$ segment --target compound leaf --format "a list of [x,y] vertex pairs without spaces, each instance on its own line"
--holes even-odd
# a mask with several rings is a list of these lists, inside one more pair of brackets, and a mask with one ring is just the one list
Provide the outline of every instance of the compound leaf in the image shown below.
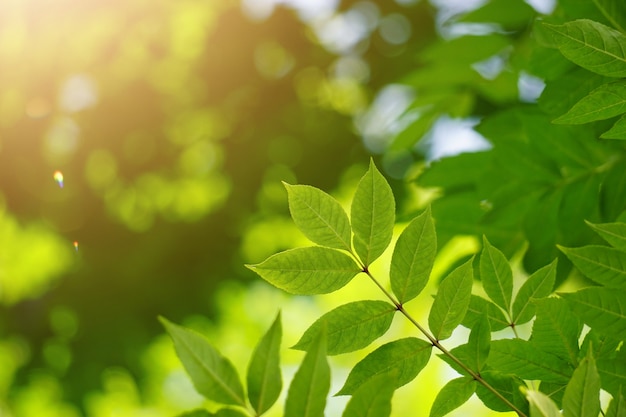
[[485,236],[483,236],[483,249],[480,258],[480,272],[484,290],[492,301],[497,305],[504,309],[507,313],[510,312],[513,287],[513,280],[511,268],[505,256],[496,248],[491,245]]
[[279,313],[272,325],[261,339],[253,352],[248,369],[247,378],[248,398],[257,415],[260,415],[271,407],[278,398],[282,389],[282,378],[280,368],[280,359],[279,354],[282,335],[281,318]]
[[304,358],[291,383],[289,388],[285,405],[284,417],[300,417],[304,416],[313,417],[323,417],[326,399],[330,389],[330,369],[326,355],[326,329],[322,327],[311,341],[309,348]]
[[432,344],[420,339],[411,337],[390,342],[376,349],[353,367],[345,383],[337,395],[349,395],[354,393],[359,387],[378,375],[396,372],[396,377],[393,382],[393,387],[397,388],[406,384],[415,378],[428,362],[431,354]]
[[391,413],[391,400],[395,391],[395,375],[386,373],[377,375],[368,381],[364,383],[354,392],[341,417],[388,417]]
[[562,54],[576,64],[593,72],[610,77],[626,77],[626,37],[619,32],[613,29],[594,21],[585,19],[568,22],[563,25],[553,25],[545,24],[552,32],[555,43]]
[[611,223],[595,224],[587,222],[588,225],[610,244],[615,248],[626,252],[626,223]]
[[626,82],[619,81],[612,83],[604,84],[592,91],[575,104],[568,112],[557,118],[553,122],[559,124],[581,124],[610,118],[622,114],[626,112]]
[[437,340],[443,340],[449,337],[454,329],[459,325],[465,316],[470,302],[473,277],[472,258],[451,272],[441,283],[430,311],[428,320],[430,329]]
[[306,247],[287,250],[271,256],[260,264],[248,265],[248,267],[274,286],[292,294],[308,295],[334,292],[344,286],[356,275],[361,271],[352,258],[344,253],[333,249],[321,247]]
[[243,388],[236,370],[230,361],[219,353],[209,342],[205,337],[194,331],[175,324],[161,317],[160,320],[172,338],[176,352],[198,392],[208,399],[224,404],[246,406]]
[[626,290],[594,287],[580,290],[573,293],[560,293],[559,295],[568,302],[573,312],[586,324],[593,329],[606,335],[620,339],[626,338]]
[[338,307],[322,316],[306,330],[302,337],[293,348],[307,351],[322,327],[327,328],[327,354],[334,355],[354,351],[366,347],[373,341],[384,334],[390,327],[396,308],[388,302],[372,300],[363,300],[349,303]]
[[563,411],[564,417],[597,417],[600,411],[600,378],[592,355],[588,354],[580,363],[574,372],[565,390],[563,401]]
[[541,268],[531,275],[521,287],[515,298],[512,309],[512,320],[515,325],[523,324],[531,320],[535,314],[535,305],[532,301],[546,297],[552,292],[556,277],[556,271],[557,261],[556,259],[551,263]]
[[570,309],[564,300],[557,298],[547,298],[536,301],[537,309],[537,316],[533,324],[532,335],[530,339],[531,344],[541,350],[555,355],[569,362],[574,366],[578,364],[579,348],[578,340],[582,329],[582,324]]
[[383,176],[371,160],[369,168],[358,184],[351,207],[351,214],[354,249],[365,266],[369,265],[382,254],[391,242],[395,220],[395,201],[391,188]]
[[467,377],[461,377],[449,381],[439,392],[435,399],[430,412],[430,417],[441,417],[456,409],[462,405],[468,400],[476,390],[476,382],[473,378]]
[[305,185],[292,185],[283,183],[287,190],[290,213],[297,227],[312,241],[320,245],[351,251],[351,229],[347,214],[337,200],[317,188]]
[[390,267],[390,275],[391,287],[399,302],[403,303],[414,298],[423,290],[427,283],[433,266],[436,254],[436,234],[429,207],[424,212],[414,219],[401,234],[395,246]]

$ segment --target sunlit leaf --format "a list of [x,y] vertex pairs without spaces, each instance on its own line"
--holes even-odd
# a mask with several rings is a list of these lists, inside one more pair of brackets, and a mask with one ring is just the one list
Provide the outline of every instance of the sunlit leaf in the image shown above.
[[622,339],[626,338],[626,290],[593,287],[581,290],[574,293],[559,293],[559,295],[569,303],[572,310],[591,328],[610,336]]
[[375,376],[371,379],[365,382],[354,392],[341,417],[388,417],[391,413],[391,400],[395,391],[395,375],[384,373]]
[[440,391],[435,399],[430,412],[430,417],[441,417],[456,409],[465,403],[472,395],[476,389],[476,381],[469,377],[461,377],[449,381]]
[[626,417],[626,401],[621,391],[618,396],[614,397],[609,404],[606,414],[606,417]]
[[554,260],[552,263],[538,270],[529,277],[519,290],[515,298],[512,309],[512,321],[517,325],[525,323],[531,320],[535,314],[535,307],[534,300],[546,297],[551,293],[555,282],[556,274],[557,260]]
[[537,316],[533,324],[532,334],[530,340],[531,344],[542,351],[553,354],[569,362],[575,367],[578,362],[579,347],[578,342],[580,334],[582,330],[582,324],[569,308],[564,300],[557,298],[547,298],[534,302],[537,306]]
[[430,311],[428,321],[430,329],[437,340],[443,340],[449,337],[454,329],[461,323],[469,307],[473,278],[472,262],[473,258],[451,272],[441,283]]
[[179,414],[175,417],[215,417],[215,414],[210,413],[206,410],[200,409],[196,410],[190,411],[189,412],[185,412],[181,414]]
[[621,117],[615,123],[609,130],[600,135],[601,138],[606,139],[615,139],[626,140],[626,115]]
[[564,417],[597,417],[600,411],[600,378],[595,365],[595,361],[592,355],[588,354],[580,363],[572,375],[571,379],[567,385],[563,399],[563,411]]
[[365,347],[386,332],[391,324],[396,307],[385,301],[365,300],[350,303],[340,306],[325,314],[309,327],[298,342],[293,348],[300,350],[308,350],[322,327],[327,328],[327,354],[334,355],[354,351]]
[[357,187],[351,207],[351,216],[354,248],[364,265],[368,266],[383,253],[391,241],[395,219],[395,200],[391,189],[386,180],[378,170],[371,160],[369,169],[360,181]]
[[436,253],[436,234],[429,207],[424,212],[413,220],[405,229],[400,236],[395,246],[390,267],[390,278],[392,290],[401,304],[414,298],[423,290],[427,283],[433,266]]
[[530,417],[562,417],[558,407],[549,397],[542,393],[538,391],[530,390],[526,390],[526,397],[530,404]]
[[323,417],[327,398],[330,388],[330,369],[326,355],[326,330],[323,326],[312,339],[307,352],[289,387],[284,412],[284,417]]
[[548,28],[552,30],[555,42],[563,55],[578,65],[591,71],[603,75],[613,77],[626,77],[626,37],[619,32],[600,23],[585,19],[581,19],[558,26],[545,24]]
[[559,248],[585,276],[600,284],[610,287],[621,288],[626,288],[626,252],[604,246],[595,246],[592,245],[578,248],[567,248],[560,246]]
[[426,365],[430,358],[432,347],[431,343],[411,337],[393,341],[379,347],[354,366],[345,383],[337,395],[349,395],[354,393],[359,387],[378,375],[390,373],[395,373],[396,377],[393,382],[393,387],[397,388],[404,385],[413,380]]
[[529,342],[519,339],[492,340],[490,354],[487,363],[490,367],[504,373],[510,373],[518,376],[523,379],[534,380],[541,380],[555,382],[567,382],[571,373],[571,369],[567,362],[552,354],[544,352],[538,349]]
[[496,331],[501,330],[509,326],[509,324],[501,309],[490,301],[486,300],[483,298],[475,295],[471,295],[470,302],[466,315],[462,322],[463,325],[471,330],[482,315],[486,315],[489,321],[491,330]]
[[231,362],[220,354],[209,342],[204,336],[170,322],[164,318],[159,318],[174,341],[175,350],[191,379],[197,391],[207,398],[222,404],[231,404],[245,406],[244,393],[238,374]]
[[251,358],[247,374],[247,382],[248,396],[250,403],[258,415],[260,415],[271,407],[278,398],[282,389],[282,378],[280,368],[280,358],[279,353],[282,336],[281,317],[279,313],[271,327],[261,339],[254,351]]
[[312,241],[320,245],[351,251],[351,229],[347,214],[337,200],[317,188],[305,185],[292,185],[284,183],[288,193],[289,207],[293,220],[299,229]]
[[344,253],[333,249],[321,247],[307,247],[288,250],[271,256],[262,263],[247,266],[265,280],[276,287],[293,294],[301,294],[306,295],[328,293],[338,290],[347,284],[360,270],[356,263],[351,257]]
[[610,223],[596,224],[588,222],[586,223],[609,243],[615,248],[626,252],[626,223]]
[[491,245],[485,236],[483,236],[483,249],[480,258],[480,277],[482,281],[484,290],[492,301],[507,312],[510,312],[513,286],[513,281],[511,268],[505,256],[496,248]]
[[604,84],[592,91],[575,104],[568,112],[554,120],[553,123],[568,124],[581,124],[610,118],[622,114],[626,112],[626,82],[619,81],[612,83]]
[[480,372],[489,355],[491,339],[491,330],[489,323],[485,315],[480,319],[479,319],[471,331],[467,345],[468,347],[468,351],[471,355],[471,361],[467,364],[473,371]]

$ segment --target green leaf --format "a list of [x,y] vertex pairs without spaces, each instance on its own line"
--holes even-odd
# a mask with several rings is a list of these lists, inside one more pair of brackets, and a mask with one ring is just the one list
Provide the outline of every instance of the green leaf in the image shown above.
[[618,396],[614,397],[609,404],[606,414],[606,417],[626,417],[626,401],[621,391]]
[[166,318],[160,317],[161,321],[173,340],[176,352],[192,381],[197,391],[206,398],[224,404],[231,404],[245,406],[244,393],[238,374],[231,362],[220,354],[209,342],[205,337],[196,332],[170,322]]
[[567,385],[563,399],[563,411],[564,417],[597,417],[600,411],[600,377],[597,371],[592,354],[588,354],[581,362],[573,374],[570,381]]
[[391,402],[395,389],[395,382],[396,376],[388,373],[377,375],[363,384],[354,392],[341,417],[388,417],[391,413]]
[[327,327],[327,354],[334,355],[354,351],[366,347],[373,341],[384,334],[390,326],[395,312],[397,311],[396,307],[387,302],[372,300],[363,300],[349,303],[338,307],[322,316],[308,328],[293,349],[308,350],[322,327]]
[[189,411],[178,415],[175,417],[215,417],[215,414],[210,413],[206,410],[202,409],[198,409],[196,410]]
[[395,219],[395,201],[391,188],[383,176],[377,169],[371,160],[369,169],[360,181],[357,187],[351,207],[351,215],[353,234],[353,242],[355,250],[364,265],[368,266],[383,253],[391,241]]
[[552,354],[544,352],[536,348],[532,343],[519,339],[492,340],[490,354],[487,363],[490,367],[504,373],[508,373],[516,375],[523,379],[534,380],[541,380],[560,383],[568,381],[571,374],[571,369],[567,362]]
[[345,383],[337,395],[351,395],[361,386],[380,374],[398,373],[392,384],[394,389],[404,385],[413,380],[426,365],[431,355],[432,345],[424,340],[411,337],[393,341],[379,347],[354,366]]
[[581,290],[574,293],[559,293],[559,295],[567,301],[575,314],[583,320],[583,322],[593,329],[615,338],[622,339],[626,338],[626,290],[593,287]]
[[596,224],[588,222],[586,223],[610,244],[615,248],[626,252],[626,223],[610,223]]
[[584,338],[580,351],[579,356],[588,354],[588,352],[591,348],[594,358],[601,359],[611,358],[614,356],[615,352],[620,345],[621,341],[617,339],[601,333],[595,330],[591,329]]
[[623,33],[626,32],[626,4],[621,0],[593,0],[596,6],[602,13],[607,20],[618,30]]
[[556,383],[541,381],[539,388],[541,392],[549,396],[556,404],[560,405],[562,402],[562,400],[566,386],[566,384],[562,383]]
[[576,64],[593,72],[610,77],[626,77],[626,37],[619,32],[597,22],[585,19],[580,19],[559,26],[544,24],[553,31],[553,36],[558,48],[564,56]]
[[390,278],[392,290],[401,304],[414,298],[425,288],[432,270],[436,254],[436,234],[429,206],[425,211],[410,223],[401,234],[395,246],[390,267]]
[[530,417],[562,417],[560,412],[556,404],[547,396],[539,391],[527,390],[526,393],[526,397],[530,404]]
[[489,355],[491,339],[491,330],[488,319],[484,316],[480,319],[479,319],[471,331],[467,345],[468,347],[468,351],[471,355],[471,360],[466,365],[470,366],[471,369],[477,372],[481,371]]
[[236,409],[230,408],[222,408],[216,412],[214,416],[217,417],[246,417],[250,416],[248,414]]
[[626,112],[626,82],[621,81],[604,84],[592,91],[575,104],[567,113],[553,120],[554,123],[561,124],[581,124],[610,118],[622,114]]
[[582,324],[569,308],[564,300],[556,298],[547,298],[536,301],[537,309],[537,316],[533,324],[532,334],[530,340],[531,344],[540,350],[553,354],[575,366],[578,364],[579,345],[578,344],[579,337],[582,330]]
[[330,389],[330,368],[326,356],[326,328],[321,328],[310,343],[309,348],[289,387],[284,412],[284,417],[323,417],[326,399]]
[[532,301],[546,297],[551,293],[554,286],[556,275],[557,260],[556,259],[551,263],[541,268],[531,275],[521,287],[516,296],[513,304],[512,313],[512,321],[517,325],[525,323],[531,320],[535,314],[535,305]]
[[625,392],[626,382],[626,352],[623,348],[616,353],[615,357],[600,359],[597,362],[597,367],[602,383],[602,388],[611,394],[614,398]]
[[272,285],[289,293],[305,295],[331,293],[343,287],[356,275],[361,271],[352,258],[346,254],[333,249],[321,247],[306,247],[288,250],[271,256],[262,263],[247,266]]
[[601,138],[606,139],[615,139],[626,140],[626,115],[618,119],[612,127],[607,131],[600,135]]
[[471,330],[482,315],[486,315],[488,319],[492,331],[496,331],[501,330],[509,326],[509,324],[501,309],[490,301],[486,300],[483,298],[475,295],[471,295],[469,308],[462,322],[463,325]]
[[441,390],[436,397],[432,406],[430,413],[430,417],[441,417],[447,414],[461,406],[468,400],[476,390],[476,381],[469,377],[461,377],[449,381]]
[[338,201],[326,193],[314,187],[303,185],[292,185],[283,183],[287,190],[288,194],[289,208],[293,219],[298,228],[312,241],[320,245],[351,251],[351,229],[347,214]]
[[510,312],[513,287],[513,280],[511,268],[505,256],[496,248],[491,245],[485,236],[483,236],[483,249],[480,258],[480,272],[484,290],[493,302],[502,308],[507,312]]
[[626,253],[611,247],[591,245],[579,248],[566,248],[561,246],[557,246],[583,274],[594,281],[607,287],[622,288],[626,288]]
[[280,358],[279,353],[282,336],[281,317],[279,313],[271,327],[261,339],[259,343],[256,347],[252,355],[247,374],[247,381],[248,397],[253,408],[259,416],[270,408],[278,398],[282,389],[282,378],[280,368]]
[[[524,382],[520,379],[511,375],[507,375],[496,371],[485,371],[481,373],[481,377],[502,395],[519,409],[525,413],[528,408],[528,404],[525,398],[520,391],[520,387],[524,386]],[[477,384],[476,393],[480,400],[489,408],[495,411],[506,412],[512,410],[502,400],[481,384]]]
[[443,340],[449,337],[453,331],[462,321],[469,306],[473,279],[472,258],[451,272],[441,283],[430,311],[428,320],[430,329],[437,340]]
[[511,30],[520,28],[526,26],[531,23],[536,13],[532,7],[527,3],[521,0],[492,0],[477,9],[471,11],[460,18],[461,22],[495,23],[501,25],[504,29]]

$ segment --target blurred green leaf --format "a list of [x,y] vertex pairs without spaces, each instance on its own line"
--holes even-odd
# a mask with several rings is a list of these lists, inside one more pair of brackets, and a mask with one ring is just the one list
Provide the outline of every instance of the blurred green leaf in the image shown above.
[[384,334],[390,327],[396,308],[388,302],[371,300],[352,302],[338,307],[325,314],[308,328],[293,349],[308,350],[322,327],[327,329],[327,354],[334,355],[354,351],[366,347],[373,341]]
[[404,385],[413,380],[427,364],[431,354],[432,344],[420,339],[411,337],[396,340],[381,346],[369,354],[352,368],[344,385],[336,395],[351,395],[363,385],[381,374],[394,373],[397,374],[392,384],[394,389]]
[[608,335],[621,339],[626,338],[626,290],[610,288],[605,288],[591,287],[572,293],[559,293],[559,295],[569,303],[570,307],[575,314],[581,318],[583,322],[593,329]]
[[441,283],[429,314],[428,321],[430,329],[437,340],[443,340],[449,337],[453,331],[461,322],[465,316],[469,306],[473,279],[472,258],[451,272]]
[[626,33],[626,7],[625,3],[620,0],[592,0],[605,17],[615,28],[623,33]]
[[391,241],[395,219],[395,200],[391,189],[386,180],[378,170],[371,160],[369,168],[358,184],[351,207],[351,217],[354,236],[353,241],[354,247],[362,262],[367,267],[385,251]]
[[292,185],[283,183],[288,193],[289,206],[292,218],[299,229],[313,242],[324,246],[351,251],[351,229],[347,215],[337,200],[326,193],[314,187],[303,185]]
[[526,390],[526,397],[530,404],[530,417],[562,417],[558,407],[556,405],[549,397],[542,393],[538,391],[530,390]]
[[466,14],[461,17],[460,22],[467,22],[492,23],[498,24],[507,30],[518,29],[531,23],[536,13],[534,9],[527,3],[521,0],[491,0],[481,7]]
[[604,246],[587,246],[579,248],[566,248],[559,245],[559,248],[585,276],[600,284],[610,287],[621,288],[626,288],[626,252]]
[[535,305],[532,301],[546,297],[551,293],[554,286],[556,275],[557,260],[554,260],[553,262],[538,270],[531,275],[524,283],[519,290],[515,298],[512,309],[512,321],[517,325],[525,323],[531,320],[535,314]]
[[442,417],[464,404],[472,395],[476,389],[476,381],[469,377],[460,377],[450,381],[440,390],[435,399],[430,412],[430,417]]
[[496,33],[482,36],[471,35],[467,35],[449,40],[442,40],[434,44],[420,54],[420,59],[425,61],[438,63],[445,62],[453,63],[456,65],[468,65],[491,57],[510,45],[511,41],[508,37]]
[[614,398],[625,393],[626,381],[626,351],[622,350],[617,351],[614,357],[598,359],[596,364],[602,384],[602,389],[610,393]]
[[307,295],[328,293],[336,291],[346,285],[360,270],[353,259],[346,254],[333,249],[321,247],[306,247],[292,249],[273,255],[261,263],[254,265],[248,265],[248,268],[260,275],[263,279],[278,288],[290,293]]
[[391,413],[391,400],[395,390],[395,374],[384,373],[376,375],[369,380],[365,382],[355,391],[346,407],[342,417],[388,417]]
[[581,19],[558,26],[545,24],[553,33],[554,39],[561,53],[573,62],[580,66],[598,74],[613,77],[626,77],[626,36],[615,30],[595,21],[585,19]]
[[231,362],[220,354],[209,342],[205,337],[193,331],[177,325],[161,317],[160,320],[174,341],[176,352],[190,377],[197,391],[207,398],[222,404],[230,404],[244,406],[246,405],[243,389],[238,374]]
[[511,311],[511,302],[513,287],[513,280],[511,268],[505,256],[496,248],[491,245],[485,236],[483,236],[483,248],[480,258],[480,277],[485,291],[492,301],[508,313]]
[[620,81],[604,84],[590,92],[587,96],[578,101],[568,112],[553,120],[554,123],[565,124],[582,124],[607,119],[622,114],[626,112],[626,82]]
[[304,416],[315,417],[323,417],[326,403],[326,399],[330,389],[330,368],[326,356],[326,329],[323,325],[312,339],[307,352],[290,385],[287,396],[284,413],[284,417],[300,417]]
[[[556,79],[548,82],[538,101],[540,108],[554,116],[562,115],[568,111],[579,101],[590,94],[593,90],[610,81],[610,78],[604,77],[589,71],[583,68],[577,67],[575,69]],[[562,141],[562,137],[557,138]]]
[[609,130],[601,134],[600,138],[607,139],[613,139],[626,140],[626,116],[621,116]]
[[600,411],[600,377],[597,371],[594,358],[590,353],[580,363],[574,372],[565,390],[563,401],[563,413],[564,417],[597,417]]
[[248,398],[257,415],[260,415],[269,409],[275,402],[278,398],[282,389],[282,379],[280,367],[280,348],[282,336],[281,315],[279,313],[272,325],[263,336],[257,345],[252,355],[249,365],[247,375],[247,382]]
[[621,391],[618,396],[614,397],[609,404],[606,414],[606,417],[626,417],[626,401]]
[[425,288],[432,270],[437,250],[436,234],[429,206],[423,213],[415,218],[402,232],[395,246],[390,267],[390,275],[391,287],[398,300],[402,304],[416,297]]

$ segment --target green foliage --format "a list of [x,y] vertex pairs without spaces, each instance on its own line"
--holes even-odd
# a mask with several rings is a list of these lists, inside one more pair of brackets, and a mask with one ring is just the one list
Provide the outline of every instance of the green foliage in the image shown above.
[[355,391],[346,407],[342,417],[388,417],[391,413],[391,400],[395,390],[395,375],[384,373],[375,376],[363,384]]
[[450,381],[441,389],[441,390],[437,396],[431,409],[430,417],[441,417],[445,415],[464,404],[474,393],[476,388],[476,382],[474,379],[467,377],[461,377]]
[[280,368],[280,347],[282,335],[281,320],[280,313],[270,328],[260,341],[255,349],[250,361],[247,374],[247,380],[248,398],[250,403],[257,414],[260,415],[269,409],[278,398],[282,389],[282,378]]

